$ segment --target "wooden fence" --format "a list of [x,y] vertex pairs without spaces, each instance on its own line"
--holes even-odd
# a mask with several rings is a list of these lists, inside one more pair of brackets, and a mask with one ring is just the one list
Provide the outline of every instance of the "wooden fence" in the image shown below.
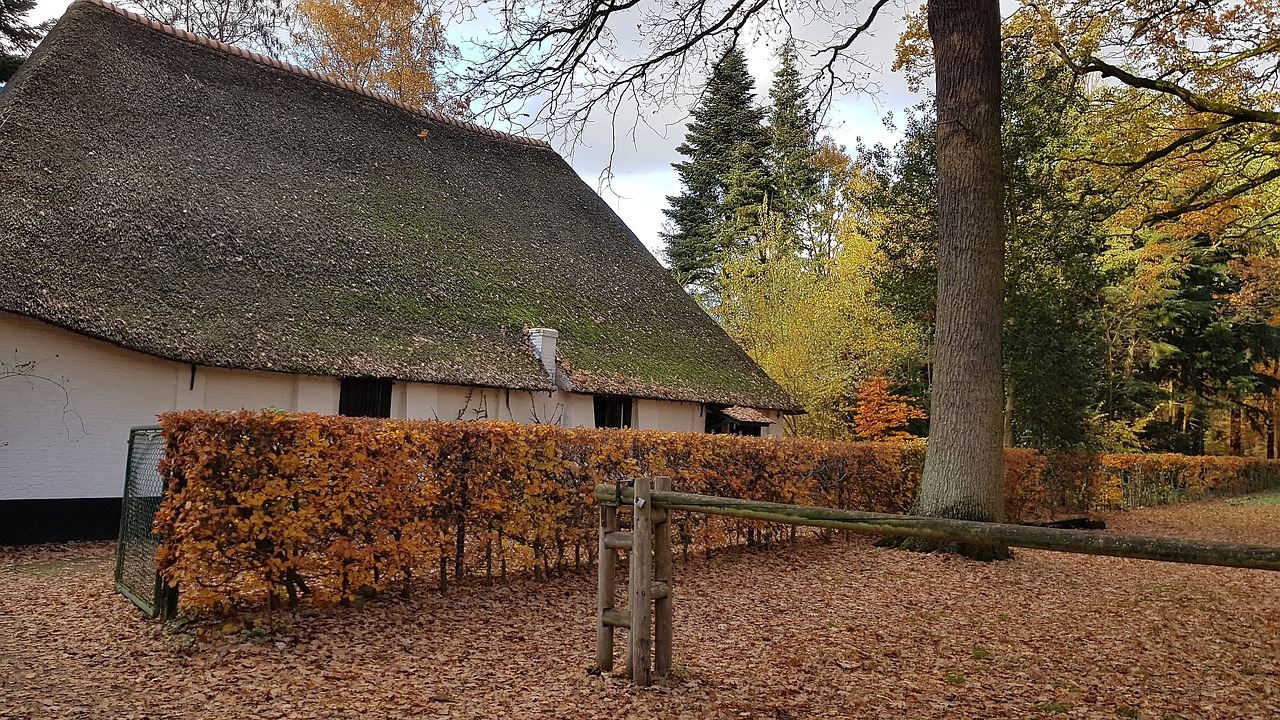
[[[994,545],[1173,562],[1271,570],[1280,570],[1280,548],[1274,547],[1117,534],[914,516],[859,512],[672,492],[670,477],[636,478],[634,486],[598,484],[593,494],[600,507],[597,655],[597,666],[603,670],[613,670],[615,628],[628,629],[627,670],[636,685],[649,685],[653,677],[665,677],[672,668],[673,608],[674,589],[669,524],[670,511],[685,511],[881,535],[905,536],[982,545]],[[620,549],[629,551],[628,608],[615,608],[615,570]],[[622,532],[618,511],[632,508],[632,530]]]

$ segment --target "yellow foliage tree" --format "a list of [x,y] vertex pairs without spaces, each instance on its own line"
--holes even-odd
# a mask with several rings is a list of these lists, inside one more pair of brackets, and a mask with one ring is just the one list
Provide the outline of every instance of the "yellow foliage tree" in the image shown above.
[[868,240],[847,235],[833,259],[810,260],[783,253],[756,254],[727,260],[720,279],[722,290],[719,304],[712,310],[728,333],[776,380],[806,408],[807,414],[788,417],[786,428],[789,435],[832,440],[854,440],[849,413],[858,382],[882,369],[906,364],[921,353],[918,329],[896,323],[887,311],[875,304],[867,271],[875,256]]
[[447,96],[437,78],[441,63],[455,51],[447,40],[439,11],[423,5],[419,0],[299,0],[295,8],[297,27],[293,34],[294,50],[304,64],[320,72],[400,100],[414,106],[456,116],[467,115],[467,102]]

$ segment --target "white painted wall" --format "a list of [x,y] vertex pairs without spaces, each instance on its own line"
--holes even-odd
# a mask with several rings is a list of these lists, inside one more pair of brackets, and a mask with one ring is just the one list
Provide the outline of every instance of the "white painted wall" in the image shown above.
[[784,436],[784,430],[783,415],[780,411],[770,410],[762,410],[761,412],[772,421],[773,424],[763,427],[761,434],[762,437],[769,437],[780,438]]
[[224,410],[274,408],[331,412],[336,408],[338,383],[334,379],[197,367],[193,378],[191,365],[163,360],[98,341],[22,316],[0,314],[0,500],[58,498],[118,497],[122,491],[129,427],[156,424],[158,414],[175,409],[206,408]]
[[[197,366],[193,378],[191,365],[164,360],[88,338],[24,316],[0,312],[0,500],[66,498],[118,497],[122,491],[129,427],[155,424],[157,415],[171,410],[202,408],[224,410],[275,408],[280,410],[323,413],[337,413],[341,381],[333,378]],[[399,382],[393,386],[392,417],[449,420],[493,419],[594,427],[593,396],[561,392],[536,392]],[[701,433],[703,424],[700,404],[636,399],[633,421],[636,428]]]
[[633,403],[633,427],[638,430],[661,430],[681,432],[705,432],[705,422],[701,403],[674,402],[645,399],[635,399]]
[[8,375],[0,379],[0,499],[78,498],[119,496],[122,490],[129,426],[156,423],[156,414],[179,406],[178,386],[182,388],[181,405],[194,407],[188,388],[189,368],[79,336],[33,320],[0,313],[0,375]]

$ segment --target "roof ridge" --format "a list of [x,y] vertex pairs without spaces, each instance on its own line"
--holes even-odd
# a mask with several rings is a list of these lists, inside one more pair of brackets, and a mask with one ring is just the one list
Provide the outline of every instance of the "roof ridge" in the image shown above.
[[398,99],[369,90],[354,83],[254,52],[168,25],[117,6],[105,0],[75,0],[75,4],[86,3],[104,8],[130,20],[176,38],[247,59],[251,61],[356,93],[363,96],[428,119],[498,139],[541,148],[552,149],[550,144],[545,141],[495,130],[434,111],[416,107]]

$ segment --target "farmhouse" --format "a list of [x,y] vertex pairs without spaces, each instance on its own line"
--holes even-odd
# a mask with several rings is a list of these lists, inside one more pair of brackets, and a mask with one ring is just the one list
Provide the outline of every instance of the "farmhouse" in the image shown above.
[[722,430],[777,435],[782,415],[802,410],[684,293],[610,209],[549,146],[412,108],[333,79],[151,22],[94,0],[74,3],[0,97],[0,544],[64,537],[111,537],[115,532],[129,426],[149,424],[168,409],[266,409],[406,418],[488,419],[697,432]]

